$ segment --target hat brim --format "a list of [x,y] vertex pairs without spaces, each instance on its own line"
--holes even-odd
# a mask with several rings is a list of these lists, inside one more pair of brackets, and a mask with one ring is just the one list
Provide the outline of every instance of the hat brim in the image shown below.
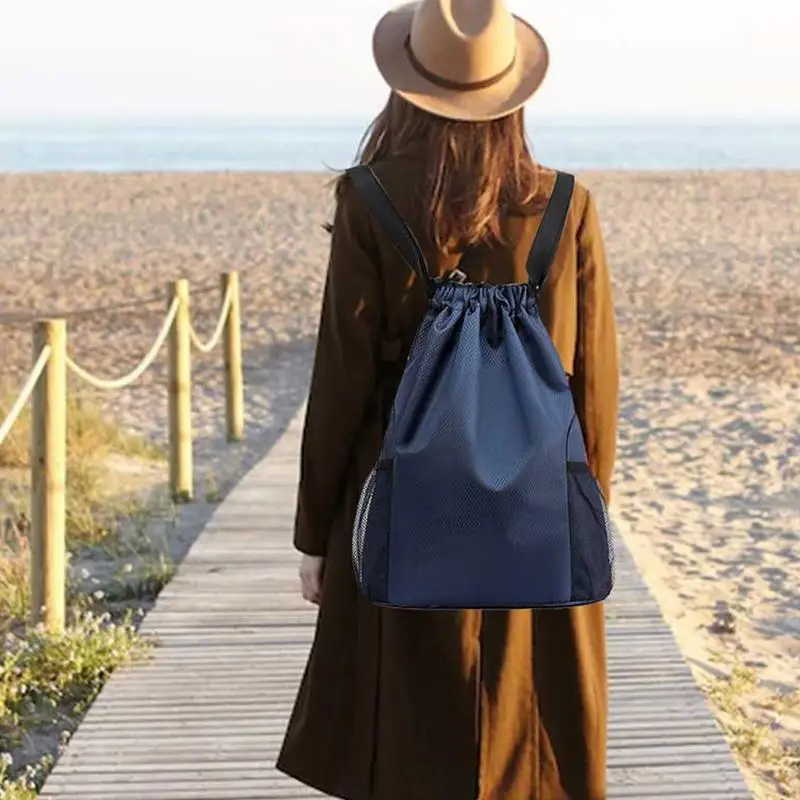
[[414,105],[438,116],[462,121],[487,121],[507,116],[524,105],[536,91],[544,80],[549,64],[548,48],[542,36],[529,24],[515,15],[517,43],[517,52],[514,66],[502,79],[488,87],[470,90],[449,89],[427,79],[416,70],[409,59],[405,44],[410,33],[415,10],[420,3],[414,2],[393,9],[383,16],[376,26],[373,37],[373,55],[379,71],[392,90]]

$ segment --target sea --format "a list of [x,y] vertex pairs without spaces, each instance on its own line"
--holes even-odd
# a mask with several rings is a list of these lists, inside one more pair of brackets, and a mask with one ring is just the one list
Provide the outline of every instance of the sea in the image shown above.
[[[78,119],[0,120],[0,172],[100,171],[105,172],[156,171],[301,171],[320,172],[343,169],[352,163],[367,121],[224,119],[183,118],[179,119]],[[572,171],[595,169],[655,170],[800,169],[800,121],[694,121],[686,120],[648,121],[580,120],[529,120],[528,127],[534,155],[540,163]]]

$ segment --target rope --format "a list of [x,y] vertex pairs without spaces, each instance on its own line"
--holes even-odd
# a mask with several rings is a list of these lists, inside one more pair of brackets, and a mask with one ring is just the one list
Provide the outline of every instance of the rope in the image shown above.
[[[34,312],[8,312],[0,311],[0,325],[9,326],[26,325],[44,317],[71,320],[86,317],[93,317],[101,313],[126,311],[125,316],[143,315],[148,312],[146,307],[154,304],[163,302],[163,294],[154,294],[139,299],[101,306],[66,310],[56,309],[40,309]],[[208,294],[214,291],[218,291],[218,283],[208,283],[192,288],[192,296]]]
[[67,355],[67,365],[76,375],[96,388],[106,390],[111,390],[125,388],[137,380],[152,364],[168,335],[179,309],[181,301],[177,296],[173,301],[169,309],[163,325],[151,349],[131,372],[117,379],[104,380],[94,376],[74,362],[71,358]]
[[216,347],[223,332],[232,301],[231,287],[228,285],[223,301],[218,322],[214,331],[208,342],[203,343],[192,325],[190,323],[190,336],[193,346],[202,353],[209,353]]
[[51,347],[47,344],[42,350],[37,361],[29,375],[27,380],[6,418],[0,427],[0,443],[2,443],[10,431],[17,420],[23,408],[29,399],[35,386],[46,366],[51,354]]

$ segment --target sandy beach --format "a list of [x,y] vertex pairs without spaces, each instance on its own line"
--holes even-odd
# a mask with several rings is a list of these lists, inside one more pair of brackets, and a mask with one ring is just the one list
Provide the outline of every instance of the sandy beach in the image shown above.
[[[800,796],[800,294],[797,279],[800,249],[800,172],[612,173],[588,172],[579,176],[597,197],[615,286],[623,369],[619,456],[613,501],[628,544],[744,764],[756,798]],[[224,444],[220,353],[196,358],[194,408],[199,482],[207,471],[229,485],[266,450],[303,401],[310,367],[329,242],[320,225],[330,218],[330,176],[297,174],[0,175],[0,308],[3,378],[17,386],[32,363],[28,315],[69,312],[70,353],[77,362],[109,378],[127,372],[148,349],[164,315],[168,280],[190,278],[197,324],[203,335],[216,320],[218,273],[238,269],[242,281],[248,443],[231,449]],[[133,389],[95,397],[127,427],[162,442],[167,431],[164,355]],[[784,748],[747,744],[759,736]]]

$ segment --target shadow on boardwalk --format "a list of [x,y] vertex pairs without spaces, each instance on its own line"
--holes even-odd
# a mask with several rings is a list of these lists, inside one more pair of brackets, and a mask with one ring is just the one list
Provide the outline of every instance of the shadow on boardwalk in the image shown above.
[[[266,456],[283,435],[303,403],[307,392],[313,358],[315,339],[308,338],[248,350],[244,368],[246,423],[244,442],[228,444],[224,441],[224,408],[221,389],[216,382],[218,368],[216,364],[206,365],[195,374],[195,391],[210,395],[200,400],[212,406],[213,427],[199,427],[194,437],[194,456],[196,467],[196,502],[181,508],[176,531],[171,537],[171,555],[177,564],[181,562],[217,508],[219,498],[225,498],[250,470]],[[210,502],[204,497],[203,474],[213,477],[215,501]]]

